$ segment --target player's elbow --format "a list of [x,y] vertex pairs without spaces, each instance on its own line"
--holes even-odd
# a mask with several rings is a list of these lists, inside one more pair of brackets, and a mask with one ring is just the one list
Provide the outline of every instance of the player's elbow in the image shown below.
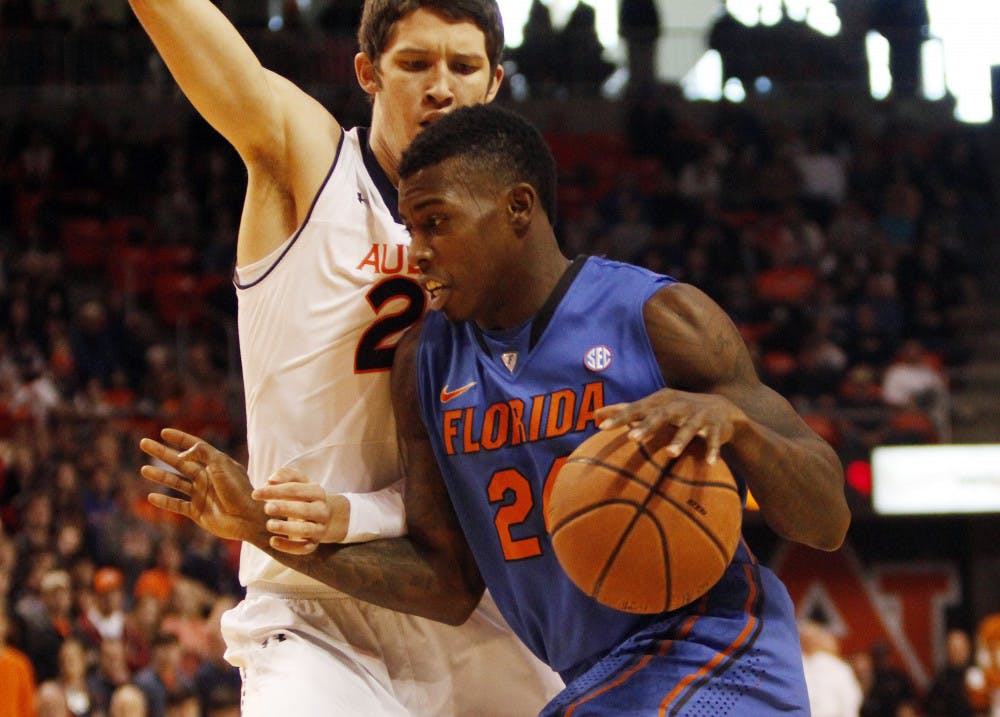
[[845,502],[841,510],[835,511],[825,523],[818,532],[813,547],[824,551],[831,552],[840,548],[845,541],[851,521],[850,511]]
[[842,505],[830,506],[828,510],[808,515],[790,523],[781,519],[772,518],[767,521],[774,532],[786,540],[799,543],[815,549],[830,552],[839,549],[844,543],[851,520],[850,512],[844,500]]
[[472,586],[457,590],[450,590],[437,601],[433,608],[432,613],[425,615],[439,622],[454,626],[463,625],[470,617],[482,598],[484,589],[481,584],[477,589]]

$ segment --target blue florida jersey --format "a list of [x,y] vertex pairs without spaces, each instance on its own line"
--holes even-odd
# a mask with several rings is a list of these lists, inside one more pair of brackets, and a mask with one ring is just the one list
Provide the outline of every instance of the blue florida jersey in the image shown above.
[[646,300],[674,280],[634,266],[592,257],[575,261],[541,312],[527,325],[499,334],[483,332],[472,323],[451,323],[436,311],[427,315],[420,341],[418,368],[421,411],[452,500],[487,585],[508,622],[529,648],[556,670],[570,675],[652,619],[605,608],[574,586],[558,564],[544,526],[543,498],[561,460],[596,430],[592,411],[607,404],[636,400],[665,386],[647,334],[642,313]]
[[743,540],[721,579],[706,595],[684,608],[658,615],[637,615],[606,608],[575,587],[560,567],[545,529],[543,505],[549,484],[565,457],[596,430],[592,412],[603,405],[639,399],[665,386],[644,325],[643,306],[650,297],[673,280],[630,265],[593,258],[574,262],[539,313],[526,325],[500,333],[485,333],[471,323],[450,323],[437,311],[426,315],[417,356],[420,408],[455,509],[489,590],[512,628],[534,653],[559,672],[568,685],[541,713],[541,717],[636,715],[666,715],[692,717],[769,717],[775,714],[808,715],[809,710],[793,604],[778,577],[757,562]]

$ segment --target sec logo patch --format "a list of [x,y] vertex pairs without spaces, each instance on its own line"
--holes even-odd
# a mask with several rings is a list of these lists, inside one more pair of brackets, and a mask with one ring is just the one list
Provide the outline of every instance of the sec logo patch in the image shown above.
[[584,364],[587,369],[593,372],[601,372],[607,369],[611,365],[613,358],[613,353],[611,349],[604,345],[599,345],[591,348],[584,354]]

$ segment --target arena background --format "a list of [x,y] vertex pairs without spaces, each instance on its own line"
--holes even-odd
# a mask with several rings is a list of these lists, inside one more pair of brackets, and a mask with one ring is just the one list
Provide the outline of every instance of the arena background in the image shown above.
[[[1000,298],[996,290],[1000,58],[985,53],[960,71],[949,71],[948,46],[917,6],[914,25],[876,20],[877,5],[898,20],[914,2],[748,3],[661,3],[649,81],[640,82],[626,72],[628,43],[606,29],[618,7],[597,5],[602,26],[563,27],[575,6],[552,6],[552,25],[538,34],[514,32],[503,102],[535,120],[544,131],[561,166],[560,232],[568,253],[592,252],[633,260],[699,285],[730,311],[757,357],[759,369],[837,449],[846,466],[854,521],[844,548],[831,555],[781,543],[751,511],[746,519],[749,544],[786,581],[800,613],[829,623],[846,655],[880,646],[921,690],[942,662],[946,629],[973,631],[984,617],[1000,612],[1000,502],[978,501],[967,514],[941,513],[932,505],[920,514],[882,515],[871,504],[871,450],[879,445],[1000,445]],[[236,154],[190,109],[122,3],[0,2],[0,370],[0,509],[5,535],[0,560],[9,611],[31,600],[46,570],[65,567],[74,576],[78,606],[87,606],[93,570],[108,565],[122,571],[126,607],[133,607],[137,578],[155,566],[161,543],[180,540],[184,575],[199,586],[203,620],[220,600],[235,595],[233,549],[143,508],[137,439],[170,422],[202,433],[238,454],[243,448],[242,400],[230,268],[245,176]],[[347,125],[366,123],[368,106],[352,75],[356,6],[292,2],[222,2],[267,65],[301,84]],[[881,383],[906,339],[915,337],[944,382],[943,397],[919,396],[905,405],[885,401]],[[971,2],[966,20],[970,33],[995,20]],[[943,490],[954,490],[969,465],[944,467]],[[1000,496],[1000,468],[982,478]],[[954,73],[979,77],[972,92]],[[529,18],[528,5],[512,7],[511,16]]]

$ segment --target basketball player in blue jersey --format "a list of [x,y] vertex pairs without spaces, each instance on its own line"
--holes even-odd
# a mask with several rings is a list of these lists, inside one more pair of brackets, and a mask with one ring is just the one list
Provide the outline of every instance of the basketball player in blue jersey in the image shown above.
[[[247,166],[247,192],[235,250],[240,345],[246,402],[249,473],[256,487],[287,471],[306,472],[313,482],[281,485],[311,509],[314,521],[295,525],[303,531],[322,524],[322,531],[301,535],[291,531],[273,542],[283,549],[308,554],[316,541],[369,539],[403,532],[402,500],[392,486],[401,478],[388,381],[396,335],[423,313],[426,300],[407,255],[408,235],[398,219],[395,188],[400,153],[423,127],[460,106],[493,100],[502,79],[503,30],[496,0],[370,0],[365,3],[355,64],[358,83],[372,98],[371,128],[343,128],[323,106],[286,79],[266,70],[212,0],[130,0],[133,10],[177,82],[199,113],[231,143]],[[241,552],[240,575],[247,597],[222,619],[228,659],[243,671],[244,716],[303,715],[466,717],[496,714],[516,717],[536,711],[560,686],[558,679],[515,638],[488,600],[460,629],[364,604],[276,561],[266,550],[246,543]],[[513,694],[489,674],[504,669],[524,684]]]
[[[556,168],[543,140],[534,127],[507,111],[484,105],[457,110],[416,137],[400,163],[400,210],[412,236],[411,253],[435,308],[401,340],[393,372],[393,399],[404,462],[409,536],[353,546],[320,546],[310,560],[310,574],[365,600],[456,624],[469,616],[486,586],[525,645],[563,675],[567,687],[540,712],[547,716],[704,715],[742,717],[809,713],[793,606],[783,585],[742,543],[721,579],[704,596],[675,611],[643,616],[606,608],[577,589],[559,567],[546,532],[542,508],[547,486],[563,458],[596,430],[627,424],[635,441],[676,428],[671,447],[677,455],[694,439],[707,443],[709,461],[722,456],[757,499],[767,523],[783,538],[830,551],[841,545],[849,523],[841,466],[833,450],[806,426],[787,402],[759,381],[744,343],[723,309],[694,287],[631,265],[590,257],[570,261],[561,254],[553,230]],[[258,532],[260,507],[245,499],[245,478],[237,464],[191,435],[167,432],[169,445],[145,440],[143,450],[175,467],[184,477],[146,466],[144,475],[190,495],[165,507],[197,519],[210,513],[245,522],[244,539],[266,546],[269,534]],[[268,505],[270,531],[287,535],[290,521],[309,518],[291,505]],[[295,568],[298,556],[282,558]]]

